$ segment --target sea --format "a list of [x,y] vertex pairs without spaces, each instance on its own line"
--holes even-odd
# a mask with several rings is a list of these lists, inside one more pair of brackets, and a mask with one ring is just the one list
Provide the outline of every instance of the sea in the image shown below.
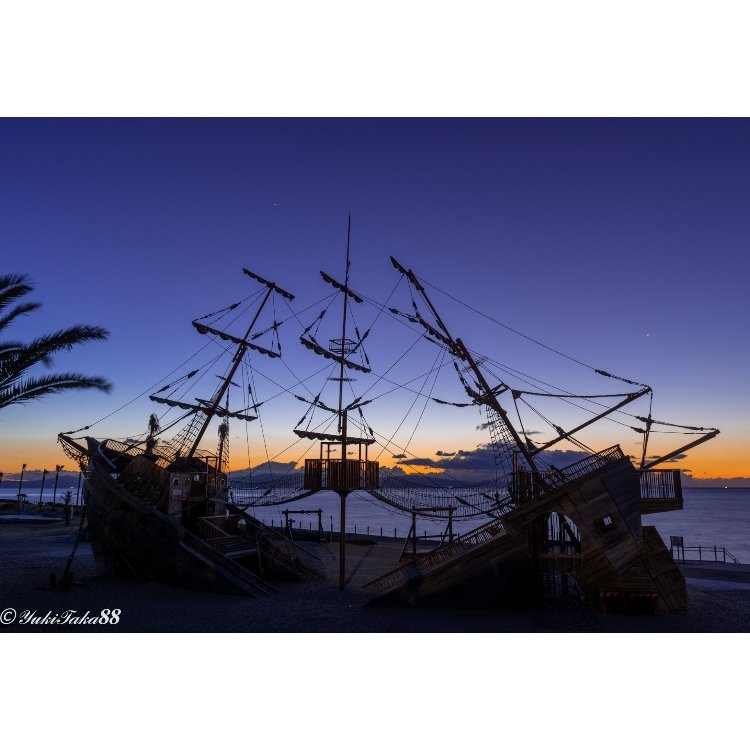
[[[684,546],[690,548],[701,546],[703,559],[713,559],[715,545],[720,559],[723,547],[742,563],[750,564],[750,488],[683,488],[684,506],[682,510],[643,516],[643,524],[655,526],[668,548],[672,536],[682,537]],[[381,503],[365,493],[353,492],[347,498],[345,524],[347,532],[386,538],[406,538],[413,520],[410,513],[397,510]],[[277,528],[283,527],[286,521],[284,510],[290,511],[288,517],[293,529],[316,529],[318,525],[318,509],[324,532],[339,531],[340,497],[332,492],[321,492],[286,506],[263,506],[251,507],[247,510],[264,522]],[[446,520],[421,517],[417,517],[417,535],[422,538],[437,539],[446,533]],[[453,533],[465,533],[484,523],[487,519],[454,519]],[[18,489],[15,483],[4,482],[0,490],[0,501],[15,500]],[[24,488],[29,504],[40,503],[39,488]],[[41,502],[52,502],[52,491],[45,488]],[[73,503],[81,501],[73,487]],[[67,486],[62,490],[58,487],[58,502]],[[688,559],[693,559],[695,553],[688,552]]]
[[[706,547],[704,559],[713,559],[713,547],[725,548],[742,563],[750,564],[750,488],[684,488],[683,510],[642,516],[644,525],[654,525],[668,548],[671,536],[682,536],[685,547]],[[364,493],[353,493],[346,499],[346,531],[379,536],[404,538],[408,533],[412,522],[411,513],[398,511],[371,498]],[[331,492],[322,492],[289,506],[252,509],[253,514],[266,523],[281,526],[286,522],[282,510],[321,510],[324,531],[338,530],[340,503],[339,496]],[[419,536],[435,537],[445,533],[446,519],[434,520],[417,517],[417,532]],[[317,514],[292,514],[288,517],[295,522],[293,528],[317,528]],[[464,533],[487,521],[486,519],[454,520],[454,533]],[[688,560],[694,556],[689,551]]]

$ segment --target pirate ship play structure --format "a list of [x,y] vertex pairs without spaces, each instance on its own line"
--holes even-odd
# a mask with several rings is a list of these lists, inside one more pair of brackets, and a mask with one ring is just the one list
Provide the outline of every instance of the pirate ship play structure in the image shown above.
[[[631,416],[644,444],[638,469],[618,445],[597,451],[587,449],[575,435],[599,420],[623,414],[625,406],[652,393],[649,387],[598,369],[596,375],[630,385],[629,393],[578,395],[551,387],[523,390],[498,377],[490,358],[477,354],[449,330],[417,274],[391,259],[412,300],[409,313],[371,300],[350,287],[349,241],[343,283],[321,271],[322,280],[331,287],[323,310],[306,328],[300,318],[305,312],[290,307],[295,296],[245,268],[260,290],[248,299],[193,321],[194,328],[232,357],[210,399],[184,400],[201,367],[165,385],[149,398],[168,409],[159,424],[180,412],[165,428],[151,429],[145,439],[128,442],[60,434],[64,452],[79,461],[86,474],[85,494],[90,528],[103,558],[140,576],[176,584],[262,596],[272,592],[273,579],[311,580],[323,576],[321,565],[309,548],[260,522],[250,510],[267,505],[286,506],[320,491],[335,491],[340,497],[339,586],[344,588],[346,565],[345,507],[351,492],[365,492],[379,502],[412,516],[412,550],[407,562],[365,585],[375,604],[470,606],[530,604],[541,599],[594,603],[611,611],[679,611],[687,608],[685,581],[655,529],[642,523],[643,515],[682,508],[680,471],[653,467],[719,434],[716,429],[683,427],[696,438],[686,445],[649,461],[646,450],[651,433],[664,423],[647,416]],[[364,345],[374,326],[360,333],[352,312],[367,301],[376,311],[374,323],[382,317],[403,325],[440,354],[425,380],[451,362],[469,402],[449,402],[419,390],[416,398],[458,408],[479,407],[485,411],[495,475],[473,484],[443,475],[412,476],[370,458],[372,449],[408,448],[375,431],[365,416],[363,408],[390,392],[374,393],[375,386],[396,381],[374,372]],[[309,390],[310,377],[294,377],[295,397],[308,407],[294,430],[298,442],[317,448],[317,457],[304,459],[303,468],[266,481],[227,481],[227,420],[255,421],[267,400],[258,401],[251,356],[282,360],[280,327],[291,320],[304,327],[298,341],[324,362],[323,386],[317,394]],[[594,416],[567,430],[547,420],[554,436],[544,443],[531,442],[519,409],[525,404],[541,419],[545,416],[529,402],[535,397],[585,403]],[[420,555],[416,547],[416,518],[443,518],[447,524],[442,544]],[[551,466],[549,449],[564,440],[574,444],[586,457],[566,466]],[[342,302],[340,326],[326,346],[317,341],[322,323],[338,298]],[[223,420],[215,455],[199,447],[213,417]],[[229,333],[229,320],[239,310],[252,318],[243,335]],[[172,438],[158,444],[155,438],[185,419],[187,424]],[[232,386],[243,392],[243,408],[229,409]],[[273,322],[256,332],[256,326],[271,302]],[[375,384],[354,392],[355,376],[375,379]],[[454,534],[454,522],[473,520],[470,532]],[[334,389],[339,403],[330,407],[323,396],[325,387]],[[290,317],[278,321],[275,300],[288,306]],[[294,388],[280,386],[273,398]],[[617,398],[615,405],[602,405],[606,398]]]

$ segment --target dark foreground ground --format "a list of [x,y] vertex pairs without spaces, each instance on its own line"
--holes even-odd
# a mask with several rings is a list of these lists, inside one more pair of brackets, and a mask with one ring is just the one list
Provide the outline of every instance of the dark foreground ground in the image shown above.
[[[642,616],[603,614],[591,611],[507,610],[454,611],[450,610],[364,607],[369,597],[359,587],[397,560],[401,545],[388,541],[372,545],[347,545],[347,590],[338,590],[338,544],[313,546],[329,570],[329,579],[311,584],[277,583],[278,593],[259,599],[191,591],[153,583],[99,575],[89,542],[81,541],[72,567],[75,583],[70,591],[50,587],[50,573],[61,577],[76,536],[77,526],[65,527],[61,520],[48,523],[9,523],[7,517],[0,522],[0,631],[13,632],[94,632],[111,631],[153,633],[164,632],[521,632],[747,632],[750,628],[750,565],[690,564],[682,568],[688,582],[689,612],[683,615]],[[26,610],[41,616],[75,610],[75,616],[98,615],[104,610],[120,609],[118,624],[52,625],[21,625],[18,620]]]

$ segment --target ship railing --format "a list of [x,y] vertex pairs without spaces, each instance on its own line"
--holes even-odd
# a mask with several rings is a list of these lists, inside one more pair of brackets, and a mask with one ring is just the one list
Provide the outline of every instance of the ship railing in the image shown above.
[[554,469],[543,474],[544,481],[551,485],[554,489],[558,489],[580,478],[599,470],[607,465],[623,458],[624,454],[618,444],[594,454],[561,469]]
[[200,538],[209,539],[231,536],[230,532],[227,531],[226,526],[227,516],[216,516],[212,517],[200,517],[198,526]]
[[254,543],[261,543],[264,549],[283,556],[295,563],[319,573],[320,569],[320,562],[318,558],[283,535],[268,527],[250,515],[240,511],[228,515],[203,517],[199,519],[199,537],[208,540],[233,536],[240,536]]
[[649,500],[675,500],[682,501],[681,472],[677,469],[652,469],[638,472],[640,482],[641,498]]
[[624,455],[618,444],[586,457],[563,468],[551,467],[540,472],[535,479],[528,469],[516,469],[511,476],[510,494],[515,504],[522,504],[542,498],[565,487],[581,478],[593,473],[618,460],[623,459]]
[[292,561],[320,575],[321,571],[321,563],[318,557],[306,550],[283,534],[269,527],[251,515],[233,505],[233,511],[227,519],[227,529],[252,539],[254,534],[256,539],[262,542],[267,546],[281,554],[285,554]]
[[456,557],[489,540],[505,533],[505,529],[502,523],[496,519],[463,535],[459,536],[453,541],[432,551],[419,555],[410,562],[385,574],[367,583],[363,588],[370,593],[382,592],[406,583],[447,560]]

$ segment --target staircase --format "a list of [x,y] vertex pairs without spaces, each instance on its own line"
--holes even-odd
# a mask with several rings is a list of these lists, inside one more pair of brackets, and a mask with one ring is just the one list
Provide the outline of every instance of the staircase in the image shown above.
[[238,535],[227,535],[227,536],[211,538],[206,540],[212,546],[228,558],[249,557],[257,554],[257,545],[243,537]]
[[230,516],[202,517],[199,522],[199,536],[228,559],[246,558],[257,555],[260,570],[274,572],[281,577],[299,581],[308,581],[324,578],[321,562],[318,558],[288,538],[267,526],[239,508],[229,505]]
[[234,560],[221,552],[207,541],[186,531],[180,543],[180,547],[184,554],[204,565],[206,570],[210,570],[217,580],[221,580],[222,584],[236,593],[241,593],[255,597],[264,596],[276,592],[275,588]]
[[438,569],[442,570],[455,563],[457,559],[480,546],[505,534],[505,530],[500,520],[494,520],[464,535],[450,543],[433,551],[420,555],[414,560],[368,583],[363,587],[365,591],[377,594],[392,594],[405,589],[414,582],[430,575]]

